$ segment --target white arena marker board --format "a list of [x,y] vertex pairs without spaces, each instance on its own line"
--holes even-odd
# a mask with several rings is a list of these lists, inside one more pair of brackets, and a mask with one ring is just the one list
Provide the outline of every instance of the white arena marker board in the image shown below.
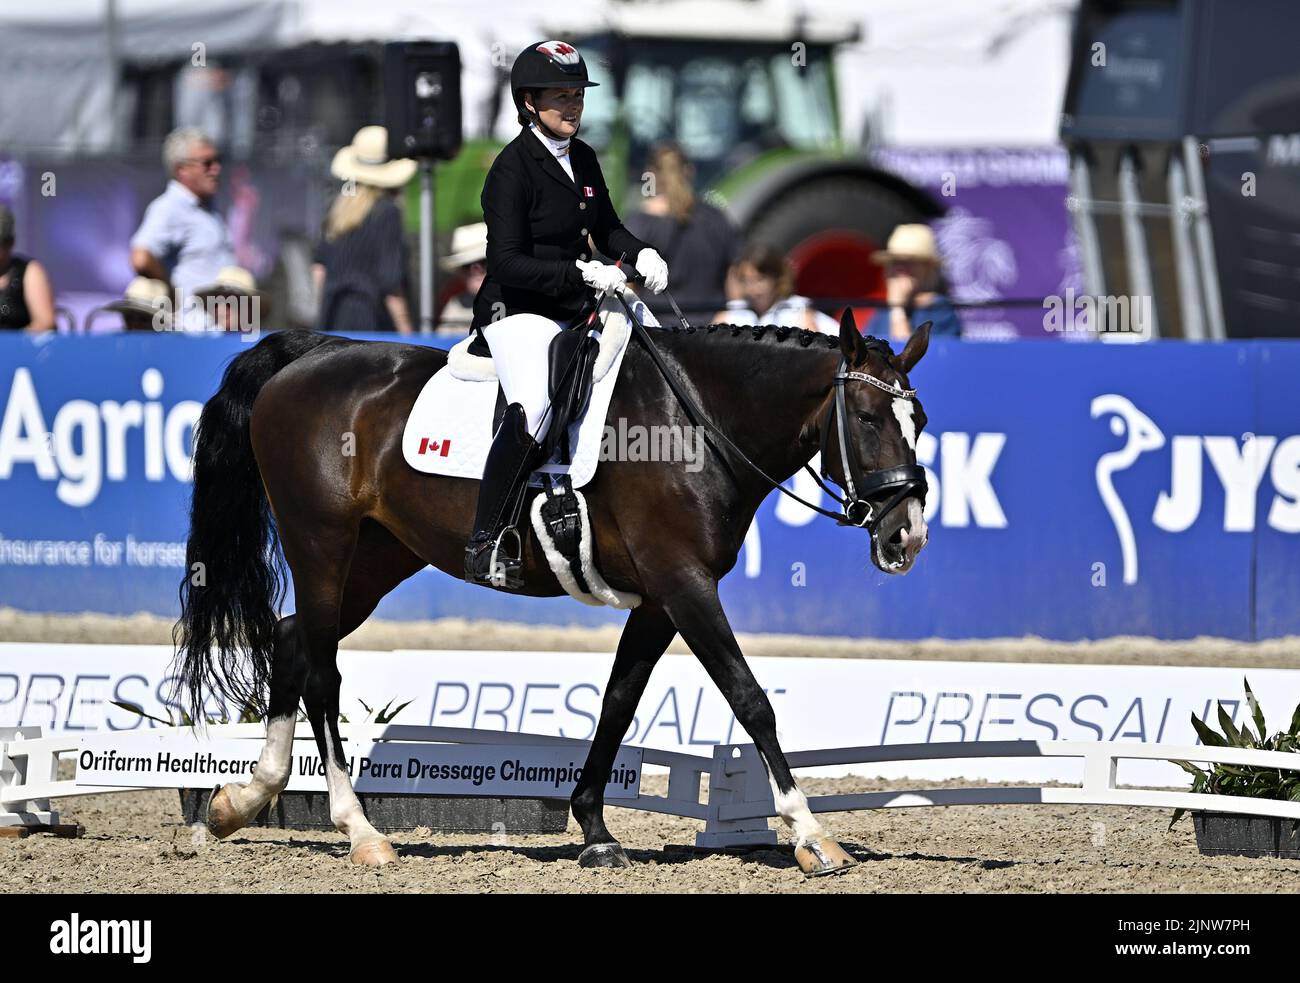
[[[347,766],[356,792],[363,794],[410,794],[487,797],[569,798],[580,776],[586,749],[528,745],[463,745],[389,741],[347,743]],[[199,740],[177,734],[90,734],[79,741],[77,785],[140,788],[209,788],[229,782],[249,781],[263,742],[235,739]],[[623,747],[616,759],[605,792],[606,800],[634,800],[640,792],[642,751]],[[326,792],[326,783],[314,741],[297,741],[291,760],[290,791]]]
[[[758,657],[747,661],[773,704],[787,754],[821,748],[1014,740],[1196,745],[1191,715],[1214,722],[1220,700],[1237,723],[1250,720],[1241,681],[1248,676],[1273,732],[1286,724],[1300,700],[1300,669],[1277,669]],[[343,651],[339,653],[342,707],[351,719],[363,719],[364,707],[411,701],[394,723],[589,740],[594,733],[613,654],[510,651]],[[176,709],[164,702],[170,689],[171,646],[0,643],[0,727],[37,728],[47,736],[63,734],[73,741],[90,732],[144,733],[161,729],[112,703],[133,702],[155,717],[176,717]],[[656,666],[624,744],[688,754],[709,754],[714,745],[748,740],[716,687],[693,656],[665,655]],[[987,758],[940,757],[896,762],[872,761],[818,768],[811,773],[823,778],[855,773],[866,777],[1038,782],[1074,781],[1075,765],[1054,757]],[[1166,761],[1135,759],[1120,764],[1121,784],[1186,788],[1190,776]],[[310,728],[301,723],[298,734],[310,739]]]

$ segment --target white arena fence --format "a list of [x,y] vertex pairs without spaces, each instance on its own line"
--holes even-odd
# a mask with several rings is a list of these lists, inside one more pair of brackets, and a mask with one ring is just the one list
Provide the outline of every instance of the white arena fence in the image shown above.
[[[1060,786],[995,786],[919,789],[808,796],[809,806],[816,813],[941,806],[1033,804],[1142,807],[1166,810],[1180,809],[1300,820],[1300,802],[1119,786],[1117,775],[1121,760],[1186,761],[1300,771],[1300,754],[1245,749],[1107,742],[986,741],[866,746],[792,752],[786,755],[792,770],[858,764],[989,758],[1049,757],[1082,760],[1080,783]],[[644,794],[610,801],[610,805],[704,821],[695,844],[706,849],[777,844],[778,833],[768,828],[768,820],[777,816],[767,774],[753,744],[720,744],[707,756],[625,746],[623,750],[640,754],[642,763],[669,771],[665,795]],[[79,754],[83,735],[64,733],[44,738],[32,729],[0,728],[0,826],[39,826],[59,823],[49,799],[141,790],[139,786],[95,786],[57,777],[61,759]],[[352,724],[339,727],[345,742],[394,742],[493,747],[508,754],[528,748],[569,748],[585,756],[589,741],[515,732],[386,724]],[[263,724],[209,725],[206,738],[260,741],[266,737]],[[317,754],[313,737],[299,732],[295,738],[311,756]],[[161,787],[195,787],[192,781]],[[173,736],[158,733],[159,746]]]

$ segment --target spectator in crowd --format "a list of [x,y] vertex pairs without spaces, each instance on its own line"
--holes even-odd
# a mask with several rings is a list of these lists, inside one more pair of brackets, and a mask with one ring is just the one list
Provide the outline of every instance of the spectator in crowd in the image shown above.
[[453,233],[450,253],[441,262],[442,267],[461,282],[461,290],[444,305],[439,320],[439,331],[464,333],[469,331],[473,317],[473,304],[486,274],[487,240],[487,223],[477,223],[459,227]]
[[213,282],[221,269],[236,263],[227,224],[214,203],[221,177],[221,159],[213,143],[201,130],[181,127],[169,134],[163,143],[163,161],[170,178],[164,192],[149,205],[139,228],[131,239],[130,262],[136,273],[145,277],[164,281],[179,291],[188,292]]
[[320,303],[321,330],[348,331],[395,331],[410,335],[413,330],[406,294],[407,252],[403,236],[402,214],[395,198],[415,173],[418,164],[412,159],[387,159],[387,128],[371,125],[358,130],[351,144],[337,151],[330,172],[345,183],[330,208],[314,258],[313,272]]
[[14,214],[8,207],[0,204],[0,329],[23,330],[33,333],[52,331],[55,327],[55,305],[52,287],[44,267],[37,261],[13,251],[16,237],[16,226]]
[[815,309],[808,298],[793,294],[794,273],[786,257],[771,245],[751,242],[728,272],[726,280],[727,307],[713,318],[715,323],[776,325],[838,334],[839,326],[836,320]]
[[164,281],[137,275],[126,288],[123,298],[91,312],[87,320],[87,331],[91,330],[89,324],[99,310],[112,311],[121,313],[124,329],[128,331],[153,331],[170,330],[172,325],[170,292]]
[[866,326],[865,333],[896,342],[905,342],[914,330],[926,321],[932,321],[931,336],[961,337],[960,322],[951,303],[941,290],[941,263],[933,231],[925,224],[904,224],[896,227],[888,240],[887,248],[874,254],[872,260],[885,267],[887,308],[877,310]]
[[[706,311],[713,309],[724,292],[727,270],[737,261],[742,245],[741,236],[728,216],[717,208],[697,198],[693,189],[694,167],[679,146],[668,143],[656,146],[649,155],[645,169],[652,176],[654,194],[644,200],[640,210],[628,216],[624,224],[633,235],[652,246],[667,263],[675,298],[685,310]],[[648,302],[654,310],[662,309],[664,300],[651,298]]]
[[198,289],[195,294],[203,304],[214,330],[232,332],[257,332],[260,328],[263,298],[257,288],[255,279],[249,270],[237,266],[229,266],[220,270],[214,282]]

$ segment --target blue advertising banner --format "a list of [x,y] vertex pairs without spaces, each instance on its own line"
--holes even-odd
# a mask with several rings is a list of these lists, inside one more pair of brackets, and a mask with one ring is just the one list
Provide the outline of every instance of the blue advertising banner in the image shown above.
[[[734,571],[723,582],[723,598],[736,629],[894,638],[1040,635],[1061,640],[1140,633],[1169,639],[1211,635],[1245,639],[1300,634],[1300,407],[1291,392],[1300,370],[1300,342],[1056,346],[1028,341],[993,346],[937,341],[913,375],[931,423],[918,440],[918,456],[930,471],[930,544],[907,577],[888,577],[871,566],[867,539],[775,494],[763,504]],[[102,337],[0,338],[0,605],[35,611],[175,614],[187,526],[190,439],[203,401],[215,390],[225,363],[248,344],[237,336],[123,335]],[[404,583],[378,608],[377,617],[404,619],[451,616],[571,624],[621,623],[623,614],[559,599],[510,598],[429,570]],[[815,502],[820,490],[800,477],[791,484]]]

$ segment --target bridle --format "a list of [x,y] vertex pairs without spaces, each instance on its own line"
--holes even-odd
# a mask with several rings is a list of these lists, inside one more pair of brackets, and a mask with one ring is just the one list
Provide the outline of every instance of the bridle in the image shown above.
[[[833,382],[835,395],[821,428],[821,476],[807,463],[803,467],[842,510],[836,514],[804,499],[767,474],[727,437],[714,427],[703,422],[702,415],[693,400],[681,387],[662,359],[648,332],[619,290],[615,291],[627,314],[632,327],[692,424],[716,442],[721,442],[771,486],[813,511],[835,520],[838,524],[866,528],[873,537],[884,517],[905,498],[918,493],[923,498],[928,489],[924,468],[914,463],[862,473],[847,444],[848,415],[844,389],[847,379],[860,380],[899,398],[914,400],[917,391],[902,388],[865,373],[849,370],[847,361],[842,358]],[[822,478],[834,481],[826,469],[828,436],[832,420],[838,420],[837,432],[846,496],[839,496]],[[883,507],[875,508],[871,500],[886,494],[890,495]],[[679,312],[679,317],[689,330],[694,330]]]
[[[874,535],[883,517],[905,498],[917,494],[923,499],[928,490],[924,467],[914,464],[876,470],[863,474],[850,450],[846,435],[848,431],[848,415],[844,388],[848,379],[860,380],[899,399],[915,400],[916,390],[903,388],[863,372],[849,370],[847,361],[842,359],[833,381],[835,395],[821,427],[821,455],[822,471],[819,477],[807,463],[804,468],[812,474],[824,491],[840,504],[842,511],[836,518],[842,524],[867,528]],[[840,498],[821,479],[832,479],[827,468],[827,448],[830,425],[835,419],[846,497]],[[879,510],[872,505],[872,499],[886,494],[891,495]]]

